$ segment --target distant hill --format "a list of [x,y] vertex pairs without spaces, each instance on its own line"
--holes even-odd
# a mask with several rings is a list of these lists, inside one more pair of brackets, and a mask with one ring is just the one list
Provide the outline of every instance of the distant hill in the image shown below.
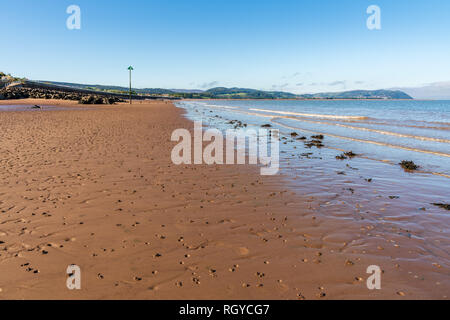
[[[413,99],[412,97],[400,90],[358,90],[342,92],[327,93],[305,94],[299,95],[287,92],[277,91],[266,91],[244,88],[233,88],[217,87],[205,91],[199,90],[150,88],[138,89],[133,88],[134,93],[140,95],[163,95],[180,98],[189,99]],[[128,92],[130,88],[118,86],[96,85],[82,84],[62,82],[44,81],[38,81],[38,82],[75,88],[92,90],[96,91],[123,94]]]
[[312,99],[413,99],[412,97],[402,91],[396,90],[355,90],[351,91],[332,93],[326,93],[308,94],[302,95],[302,97]]
[[289,92],[269,91],[263,91],[251,89],[237,88],[227,88],[219,87],[210,89],[197,95],[202,98],[223,99],[413,99],[412,97],[402,91],[384,90],[358,90],[333,93],[322,93],[297,95]]
[[[45,81],[35,81],[42,83],[55,85],[60,86],[64,86],[74,88],[93,90],[97,91],[115,93],[128,93],[130,88],[120,86],[100,85],[96,84],[92,85],[93,84],[83,84],[63,82]],[[134,88],[132,89],[135,93],[140,94],[158,95],[165,94],[174,94],[177,92],[172,90],[166,89],[154,88],[140,89],[136,89]]]
[[213,88],[206,91],[203,94],[209,95],[215,98],[220,99],[297,99],[298,95],[286,92],[270,91],[263,91],[252,89],[236,88],[232,88],[216,87],[218,88]]

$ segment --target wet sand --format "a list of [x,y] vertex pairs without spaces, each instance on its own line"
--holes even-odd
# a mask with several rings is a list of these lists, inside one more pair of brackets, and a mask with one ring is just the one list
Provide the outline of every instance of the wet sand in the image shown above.
[[[367,232],[376,233],[379,226],[374,222],[350,218],[354,214],[344,206],[332,215],[324,214],[319,208],[327,205],[332,199],[310,197],[288,187],[284,176],[262,177],[255,166],[239,166],[173,165],[169,155],[175,143],[170,141],[172,130],[180,128],[193,129],[193,125],[169,102],[157,102],[83,107],[73,102],[42,100],[17,101],[4,101],[0,104],[54,105],[70,109],[62,110],[0,112],[0,271],[0,299],[432,299],[448,299],[450,284],[447,266],[433,263],[416,252],[421,242],[411,242],[409,237],[400,235],[391,239],[380,237],[375,240]],[[71,263],[80,266],[82,274],[82,289],[71,291],[66,288],[66,269]],[[382,266],[382,289],[371,291],[366,288],[366,268],[371,265]],[[437,244],[444,257],[447,252]]]

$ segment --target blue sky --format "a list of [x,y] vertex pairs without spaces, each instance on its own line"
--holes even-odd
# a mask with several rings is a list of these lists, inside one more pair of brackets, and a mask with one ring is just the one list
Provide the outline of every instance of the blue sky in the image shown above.
[[[414,0],[277,0],[207,0],[148,0],[144,1],[84,0],[17,0],[11,1],[1,0],[0,9],[1,46],[0,51],[0,70],[33,79],[127,86],[128,80],[127,66],[135,66],[134,87],[192,88],[204,89],[215,86],[235,86],[271,90],[280,90],[298,93],[415,86],[450,80],[450,0]],[[66,28],[67,7],[74,4],[81,8],[81,30],[70,30]],[[366,27],[367,7],[374,4],[381,8],[381,30],[370,30]]]

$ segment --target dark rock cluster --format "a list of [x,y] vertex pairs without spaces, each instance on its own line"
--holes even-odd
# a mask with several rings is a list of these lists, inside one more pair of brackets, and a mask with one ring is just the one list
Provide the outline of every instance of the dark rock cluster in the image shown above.
[[113,104],[117,102],[122,102],[123,100],[116,97],[101,96],[95,95],[82,95],[81,99],[79,101],[80,104]]
[[77,101],[81,104],[113,104],[117,102],[123,102],[120,98],[108,95],[101,95],[77,92],[68,92],[57,90],[41,88],[30,88],[19,86],[14,87],[7,87],[0,90],[0,100],[11,99],[24,99],[28,98],[41,99],[53,99],[70,100]]

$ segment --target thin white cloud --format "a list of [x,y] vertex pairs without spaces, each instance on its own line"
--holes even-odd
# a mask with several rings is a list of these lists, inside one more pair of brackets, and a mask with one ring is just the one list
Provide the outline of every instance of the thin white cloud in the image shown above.
[[289,83],[286,83],[282,84],[278,84],[280,85],[276,84],[272,85],[272,89],[275,90],[282,90],[289,86]]
[[199,85],[200,88],[204,89],[211,88],[215,87],[219,85],[219,82],[217,81],[213,81],[205,83]]

